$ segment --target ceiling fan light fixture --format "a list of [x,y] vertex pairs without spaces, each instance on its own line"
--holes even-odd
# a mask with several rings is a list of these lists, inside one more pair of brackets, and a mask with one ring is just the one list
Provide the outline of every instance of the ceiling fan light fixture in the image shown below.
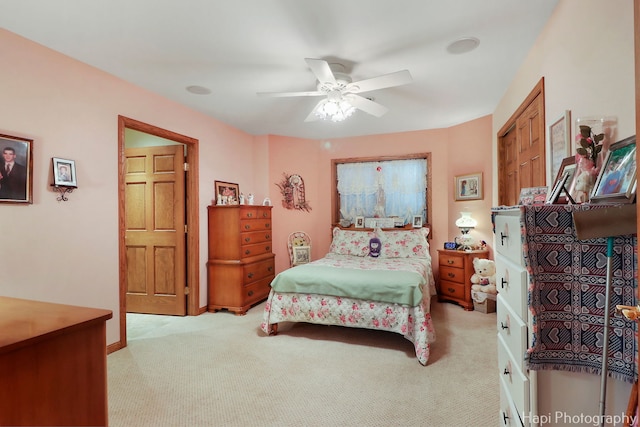
[[349,117],[355,112],[355,108],[348,101],[343,98],[339,99],[326,99],[319,104],[315,111],[316,116],[323,120],[330,120],[334,122],[339,122],[344,120]]

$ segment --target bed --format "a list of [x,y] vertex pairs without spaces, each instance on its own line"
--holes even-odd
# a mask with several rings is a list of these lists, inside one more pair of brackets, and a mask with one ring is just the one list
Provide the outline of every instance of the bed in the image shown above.
[[[261,328],[267,335],[276,335],[279,322],[299,322],[381,330],[398,333],[413,343],[418,361],[423,365],[427,364],[431,343],[435,341],[435,333],[430,314],[430,297],[436,293],[427,237],[429,229],[425,227],[418,229],[364,231],[344,230],[337,227],[333,231],[333,238],[329,252],[323,258],[285,270],[277,275],[271,283],[271,290],[266,303]],[[380,253],[377,257],[370,256],[370,244],[373,239],[379,239]]]

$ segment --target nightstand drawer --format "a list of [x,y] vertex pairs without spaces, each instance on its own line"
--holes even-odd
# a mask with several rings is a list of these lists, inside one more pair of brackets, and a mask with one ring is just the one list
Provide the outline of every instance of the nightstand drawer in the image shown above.
[[439,257],[439,264],[442,266],[446,266],[458,268],[464,268],[464,257],[449,255],[441,253]]
[[454,268],[442,265],[444,266],[440,266],[440,279],[461,284],[464,284],[465,277],[464,273],[464,269],[458,268]]
[[457,299],[465,299],[465,289],[464,285],[444,280],[441,280],[439,289],[441,296],[446,297],[451,297]]

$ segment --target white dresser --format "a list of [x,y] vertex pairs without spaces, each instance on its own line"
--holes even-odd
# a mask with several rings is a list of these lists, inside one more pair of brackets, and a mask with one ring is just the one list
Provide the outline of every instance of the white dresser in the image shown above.
[[534,381],[530,377],[525,361],[526,354],[530,340],[528,326],[530,322],[527,302],[528,276],[523,257],[522,237],[520,227],[520,208],[496,211],[495,222],[495,253],[497,297],[498,365],[501,386],[500,397],[500,426],[529,426],[531,414],[536,412],[532,406],[532,397],[536,396]]

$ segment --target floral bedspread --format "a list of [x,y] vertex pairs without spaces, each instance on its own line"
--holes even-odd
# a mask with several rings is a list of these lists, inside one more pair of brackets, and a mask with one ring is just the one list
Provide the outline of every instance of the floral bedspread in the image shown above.
[[319,324],[383,330],[398,333],[413,343],[418,361],[425,366],[429,358],[430,344],[435,341],[435,333],[429,311],[430,297],[435,290],[430,260],[423,258],[406,258],[384,259],[333,254],[329,253],[326,257],[313,262],[324,265],[330,265],[338,268],[383,269],[417,271],[425,276],[428,289],[424,289],[422,303],[414,307],[403,305],[324,295],[296,293],[279,293],[271,290],[265,308],[261,329],[267,334],[271,334],[271,325],[281,322],[305,322]]

